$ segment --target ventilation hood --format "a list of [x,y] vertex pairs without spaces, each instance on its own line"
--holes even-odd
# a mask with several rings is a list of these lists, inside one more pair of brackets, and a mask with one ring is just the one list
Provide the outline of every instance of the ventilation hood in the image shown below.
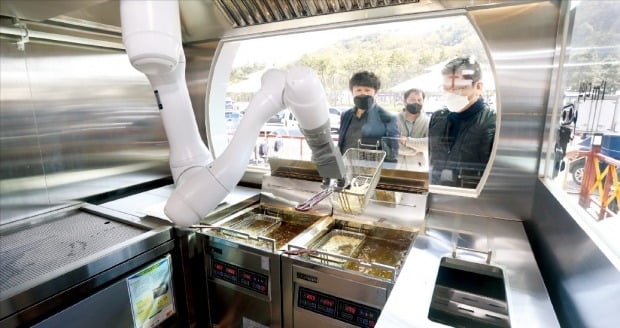
[[292,0],[286,1],[264,0],[214,0],[229,20],[233,27],[237,27],[250,26],[260,24],[328,14],[376,8],[413,3],[417,3],[421,0]]
[[[230,31],[239,28],[285,21],[292,23],[298,19],[321,16],[332,17],[332,15],[371,9],[377,9],[400,5],[409,6],[406,12],[422,12],[516,2],[524,0],[350,0],[179,0],[180,8],[183,42],[211,41],[220,39]],[[26,20],[111,33],[120,37],[120,0],[1,0],[0,15],[19,18]],[[335,16],[327,20],[339,19]]]

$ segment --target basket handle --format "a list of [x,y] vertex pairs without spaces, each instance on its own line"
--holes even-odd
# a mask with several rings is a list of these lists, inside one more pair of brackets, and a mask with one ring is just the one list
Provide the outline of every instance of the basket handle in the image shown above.
[[301,203],[294,208],[297,209],[295,210],[304,212],[308,211],[321,201],[331,195],[334,189],[330,186],[329,188],[322,190],[307,200]]
[[362,146],[367,147],[372,147],[376,148],[373,150],[379,150],[380,146],[380,144],[378,140],[374,145],[370,144],[363,144],[361,141],[361,139],[358,139],[358,148],[362,149]]

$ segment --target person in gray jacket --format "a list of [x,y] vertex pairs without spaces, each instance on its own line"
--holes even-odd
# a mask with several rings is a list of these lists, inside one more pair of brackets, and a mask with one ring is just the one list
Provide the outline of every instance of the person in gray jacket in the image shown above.
[[397,168],[407,170],[424,171],[428,170],[427,162],[428,150],[428,133],[429,119],[422,109],[425,98],[425,94],[422,90],[413,88],[408,90],[404,94],[404,99],[405,107],[397,117],[400,134],[400,143]]

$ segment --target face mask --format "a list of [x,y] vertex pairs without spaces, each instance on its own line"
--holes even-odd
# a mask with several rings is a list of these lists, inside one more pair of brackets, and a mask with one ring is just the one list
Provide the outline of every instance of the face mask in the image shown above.
[[463,108],[469,104],[469,100],[468,100],[467,96],[463,96],[455,94],[450,92],[446,92],[445,94],[444,92],[444,99],[446,107],[452,112],[461,112]]
[[421,111],[422,107],[422,105],[418,103],[413,103],[415,104],[406,104],[405,110],[406,109],[409,113],[413,114],[417,114]]
[[354,97],[354,103],[357,109],[368,110],[374,103],[374,99],[372,96],[368,95],[359,95]]

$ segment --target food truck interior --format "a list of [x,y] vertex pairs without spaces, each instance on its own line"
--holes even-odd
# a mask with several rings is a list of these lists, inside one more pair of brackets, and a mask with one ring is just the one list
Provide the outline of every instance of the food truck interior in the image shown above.
[[[78,1],[0,0],[0,327],[370,327],[620,327],[620,185],[617,173],[620,162],[620,3],[615,1],[497,0],[88,0]],[[348,79],[356,72],[373,71],[382,81],[373,100],[395,119],[406,111],[403,94],[412,87],[425,91],[421,115],[431,118],[446,106],[442,68],[456,56],[480,67],[481,98],[495,118],[490,157],[472,182],[446,186],[435,180],[429,158],[434,149],[421,137],[413,166],[391,157],[390,139],[341,152],[338,145],[346,111],[355,106]],[[461,170],[459,182],[469,177]]]

